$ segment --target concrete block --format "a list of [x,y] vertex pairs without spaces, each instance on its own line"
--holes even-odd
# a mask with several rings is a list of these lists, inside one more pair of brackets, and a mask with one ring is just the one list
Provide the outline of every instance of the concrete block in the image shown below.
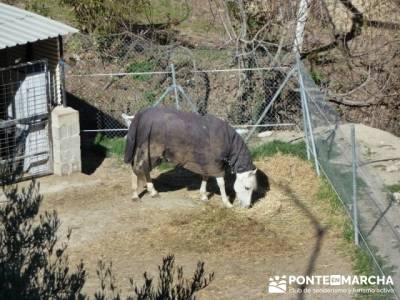
[[60,107],[55,108],[52,112],[52,127],[54,174],[62,176],[69,175],[74,172],[81,172],[81,157],[80,140],[79,115],[78,111],[68,107]]
[[65,163],[66,164],[54,163],[54,173],[55,175],[64,176],[70,175],[72,172],[72,170],[69,164]]
[[78,135],[79,136],[69,137],[61,140],[57,139],[53,139],[53,152],[54,156],[59,156],[62,151],[67,150],[72,150],[76,153],[80,153],[80,136]]
[[59,129],[58,127],[59,133],[59,135],[60,139],[64,139],[68,138],[68,129],[67,125],[62,125]]
[[76,172],[81,172],[81,160],[75,162],[73,162],[71,166],[71,170],[73,173]]
[[72,159],[72,155],[70,150],[69,149],[65,149],[61,151],[61,162],[63,163],[70,164]]
[[53,145],[53,160],[59,162],[61,159],[61,151],[60,147],[54,147]]
[[75,149],[71,150],[71,163],[78,162],[80,163],[81,159],[81,153],[80,149]]
[[51,114],[52,122],[52,127],[56,128],[60,128],[64,125],[67,124],[71,125],[74,124],[78,124],[79,127],[79,112],[69,107],[56,106],[58,107],[54,108]]
[[80,136],[78,135],[76,136],[70,137],[64,141],[63,142],[63,146],[64,148],[75,149],[75,148],[80,149]]
[[52,139],[55,140],[61,140],[61,139],[66,137],[68,130],[69,129],[64,126],[60,126],[62,127],[52,127]]
[[80,131],[79,127],[79,123],[75,123],[68,126],[68,136],[70,137],[79,136]]

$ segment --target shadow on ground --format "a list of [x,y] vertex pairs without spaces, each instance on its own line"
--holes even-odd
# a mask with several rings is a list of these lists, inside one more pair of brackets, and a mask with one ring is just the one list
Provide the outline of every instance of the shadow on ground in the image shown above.
[[[201,176],[178,166],[175,168],[162,173],[157,178],[153,179],[153,183],[157,191],[162,192],[176,191],[181,189],[194,190],[199,190],[201,183]],[[257,190],[253,193],[252,200],[253,204],[263,198],[269,190],[270,188],[268,177],[265,173],[258,169],[256,174],[258,186]],[[233,187],[236,177],[236,175],[226,171],[225,180],[225,186],[226,192],[229,197],[231,202],[235,199],[235,192]],[[211,177],[207,183],[207,190],[210,194],[210,196],[216,194],[220,195],[220,191],[215,178]]]

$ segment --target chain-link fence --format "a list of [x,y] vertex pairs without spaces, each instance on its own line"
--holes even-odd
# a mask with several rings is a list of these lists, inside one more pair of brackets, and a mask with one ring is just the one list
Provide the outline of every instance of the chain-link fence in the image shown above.
[[146,43],[142,44],[136,39],[131,40],[121,37],[107,42],[108,47],[100,46],[87,35],[76,36],[76,41],[69,41],[68,45],[79,43],[78,49],[85,49],[66,58],[70,67],[67,71],[67,89],[74,97],[73,101],[85,103],[92,107],[92,113],[86,114],[85,118],[92,118],[92,122],[83,128],[84,132],[101,132],[111,137],[125,134],[126,127],[121,116],[123,113],[131,115],[144,107],[156,105],[179,106],[179,109],[189,111],[195,110],[202,114],[211,113],[239,127],[244,127],[243,132],[250,129],[245,126],[257,123],[265,108],[276,95],[276,99],[268,112],[259,123],[258,131],[271,126],[296,129],[301,112],[297,82],[293,77],[280,88],[290,69],[289,67],[278,67],[262,68],[263,57],[253,67],[246,69],[239,69],[235,64],[233,57],[233,50],[209,49],[190,49],[175,46],[154,47]]
[[400,207],[395,205],[386,190],[382,180],[367,167],[362,154],[352,142],[351,135],[351,125],[342,121],[338,113],[325,99],[325,95],[320,90],[302,64],[298,62],[299,80],[301,87],[304,92],[304,99],[308,108],[311,128],[305,131],[310,149],[310,153],[313,154],[312,144],[315,144],[316,157],[320,168],[336,192],[353,221],[353,223],[359,232],[359,246],[369,254],[378,275],[392,275],[395,286],[395,297],[399,300],[400,290],[400,269],[400,257],[399,253],[400,241],[400,235],[395,227],[400,213]]
[[[211,113],[242,129],[245,134],[253,139],[258,133],[272,126],[282,129],[296,129],[303,125],[310,156],[315,158],[317,170],[321,170],[333,187],[359,231],[359,244],[369,255],[379,275],[393,275],[394,282],[400,282],[400,257],[399,252],[400,238],[395,226],[395,221],[400,212],[399,207],[394,206],[384,189],[384,184],[371,173],[359,152],[354,160],[350,135],[350,125],[342,122],[339,113],[325,100],[325,96],[301,63],[288,59],[287,66],[262,68],[271,65],[267,58],[261,58],[249,69],[237,68],[231,50],[209,49],[190,50],[182,47],[155,47],[137,39],[120,38],[108,40],[106,48],[85,36],[78,36],[75,43],[80,43],[78,49],[83,49],[67,59],[71,69],[67,72],[67,88],[70,93],[69,105],[78,105],[81,115],[84,133],[101,133],[111,137],[125,135],[127,128],[122,117],[123,113],[131,115],[142,108],[157,105],[169,105],[188,111],[195,110],[201,113]],[[358,200],[358,215],[354,213],[353,200]],[[357,170],[357,179],[353,182],[354,166]],[[395,297],[400,293],[397,284]]]

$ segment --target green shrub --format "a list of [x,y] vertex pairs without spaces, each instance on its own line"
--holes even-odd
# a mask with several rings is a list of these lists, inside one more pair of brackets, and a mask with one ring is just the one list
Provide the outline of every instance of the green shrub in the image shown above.
[[306,149],[305,142],[303,141],[296,143],[290,143],[274,140],[274,141],[267,143],[261,145],[251,149],[251,153],[253,158],[255,159],[272,156],[278,153],[294,155],[302,159],[307,159]]
[[394,185],[390,185],[386,186],[387,190],[392,193],[400,192],[400,184],[392,184]]
[[151,105],[156,101],[157,97],[157,96],[156,92],[152,91],[145,91],[143,94],[143,96],[146,101],[148,105]]
[[[27,188],[20,190],[14,185],[3,185],[2,189],[7,200],[6,205],[0,205],[0,299],[34,300],[39,299],[79,299],[86,277],[86,273],[81,262],[74,271],[70,268],[66,252],[67,244],[65,243],[58,246],[58,239],[56,235],[60,222],[55,211],[38,215],[42,197],[39,193],[39,185],[33,180]],[[0,181],[7,182],[8,178]],[[69,240],[70,230],[67,236]]]
[[103,151],[104,151],[107,156],[113,156],[122,157],[124,153],[125,143],[125,139],[122,137],[114,138],[110,138],[102,134],[97,134],[93,143],[94,147]]
[[[133,72],[131,73],[140,72],[150,72],[154,70],[155,65],[154,61],[150,60],[144,60],[135,62],[129,64],[126,70],[128,72]],[[143,74],[145,75],[132,75],[133,79],[141,81],[146,81],[150,79],[152,75]]]
[[43,1],[37,0],[32,0],[28,2],[27,3],[25,9],[32,11],[43,16],[49,16],[50,10],[48,3]]
[[[73,272],[66,253],[67,247],[67,242],[58,246],[58,239],[56,235],[60,225],[56,212],[45,212],[39,216],[39,208],[43,198],[39,193],[39,186],[34,180],[26,189],[21,189],[10,183],[14,178],[19,178],[14,173],[12,177],[4,174],[3,170],[5,166],[0,164],[0,186],[7,200],[4,205],[0,205],[0,299],[21,300],[62,299],[90,299],[80,292],[85,284],[86,274],[82,261]],[[206,275],[203,262],[199,261],[193,275],[190,279],[183,278],[183,267],[174,268],[174,255],[164,257],[158,273],[158,282],[156,283],[144,272],[145,281],[142,287],[136,286],[131,278],[130,282],[134,295],[121,298],[111,267],[99,260],[97,274],[100,281],[101,290],[95,293],[94,299],[99,300],[116,299],[137,300],[194,300],[197,292],[207,287],[214,278],[214,273]],[[70,239],[71,233],[70,229],[66,238]]]
[[310,74],[312,78],[314,81],[318,86],[323,84],[326,80],[325,76],[320,72],[314,68],[313,67],[310,71]]
[[140,15],[150,5],[150,1],[146,0],[121,0],[117,1],[109,0],[60,0],[61,3],[72,8],[76,19],[82,31],[94,34],[100,36],[104,36],[119,32],[135,24],[139,23]]

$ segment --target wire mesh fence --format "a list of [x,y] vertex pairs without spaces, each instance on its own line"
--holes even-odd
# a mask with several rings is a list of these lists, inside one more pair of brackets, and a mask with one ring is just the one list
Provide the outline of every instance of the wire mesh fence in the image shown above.
[[7,175],[15,173],[24,178],[34,176],[48,174],[52,172],[52,160],[51,141],[49,133],[49,108],[51,96],[50,87],[50,78],[46,61],[35,61],[6,68],[0,69],[0,165]]
[[[90,131],[98,130],[110,136],[122,135],[126,126],[121,118],[122,113],[133,114],[142,108],[155,105],[176,106],[185,111],[197,111],[202,114],[211,113],[235,125],[241,126],[255,124],[281,85],[290,69],[288,66],[263,68],[258,65],[248,69],[239,69],[234,63],[231,51],[214,49],[189,49],[182,47],[152,47],[146,44],[139,47],[137,40],[118,39],[113,47],[105,49],[96,57],[86,57],[88,53],[99,53],[95,51],[86,51],[69,58],[70,69],[67,73],[67,88],[70,93],[93,106],[96,116],[90,128],[83,128]],[[301,113],[297,81],[293,77],[278,94],[279,101],[275,101],[268,113],[262,119],[258,130],[262,130],[262,125],[271,125],[288,124],[297,125]],[[92,41],[88,41],[88,36],[77,37],[91,50],[98,46]],[[148,51],[143,54],[140,49],[145,47]],[[178,86],[177,97],[173,86]],[[175,85],[173,75],[172,66],[175,70]]]
[[[352,148],[350,136],[350,125],[342,122],[339,113],[326,100],[325,93],[321,91],[303,65],[299,61],[293,69],[293,60],[285,66],[265,68],[261,66],[271,65],[268,59],[260,58],[251,69],[237,68],[230,50],[206,49],[189,50],[182,47],[154,47],[136,39],[119,38],[107,42],[108,47],[103,47],[101,51],[87,51],[100,46],[84,36],[78,36],[79,49],[87,49],[68,59],[71,67],[67,75],[67,88],[80,104],[84,103],[90,108],[83,118],[92,118],[93,122],[89,122],[82,129],[87,132],[101,132],[110,137],[126,135],[127,127],[122,117],[123,113],[132,115],[140,109],[155,105],[178,106],[182,110],[191,111],[193,103],[199,113],[211,113],[227,121],[234,126],[246,129],[245,133],[253,138],[258,131],[262,131],[271,126],[286,129],[296,129],[304,123],[304,108],[301,100],[301,93],[305,99],[310,122],[309,128],[303,126],[308,144],[315,142],[314,149],[308,149],[310,153],[315,153],[319,166],[341,200],[350,217],[354,219],[352,170],[353,166]],[[356,197],[358,201],[358,222],[360,242],[359,246],[365,250],[376,268],[376,273],[382,275],[393,275],[395,283],[400,281],[400,258],[398,251],[400,244],[399,234],[395,227],[395,219],[400,212],[389,199],[382,182],[373,175],[364,162],[362,154],[358,150],[357,157]],[[175,92],[177,86],[182,88],[183,93]],[[397,284],[395,297],[400,294],[399,286]],[[299,77],[294,76],[297,70]],[[97,57],[92,54],[100,53]],[[190,100],[185,99],[185,94]]]
[[[320,90],[302,64],[298,62],[299,73],[302,79],[305,96],[309,109],[309,114],[313,131],[313,136],[308,136],[309,144],[314,140],[318,162],[321,169],[331,184],[359,231],[359,246],[369,254],[378,275],[392,275],[395,285],[396,294],[393,296],[398,298],[400,294],[400,286],[396,283],[400,282],[400,258],[399,254],[400,236],[395,226],[400,211],[400,207],[394,205],[381,180],[369,170],[360,149],[356,149],[356,156],[355,161],[352,154],[353,146],[351,142],[351,128],[350,124],[343,122],[338,113],[325,99],[325,94]],[[353,172],[353,161],[356,167],[356,180],[354,185],[352,180]],[[356,206],[352,195],[355,190]],[[356,208],[357,214],[353,213]]]

